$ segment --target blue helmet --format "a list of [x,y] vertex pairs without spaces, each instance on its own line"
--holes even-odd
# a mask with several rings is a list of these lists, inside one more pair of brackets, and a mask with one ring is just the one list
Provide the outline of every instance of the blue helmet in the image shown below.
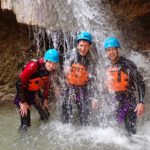
[[110,48],[113,47],[120,48],[120,43],[118,39],[114,37],[110,37],[106,38],[106,40],[104,42],[104,49]]
[[49,49],[45,52],[44,57],[44,59],[48,61],[55,62],[57,62],[55,63],[59,62],[59,52],[55,49]]
[[92,35],[88,32],[81,32],[77,37],[77,42],[79,42],[81,40],[85,40],[91,43],[90,44],[92,43]]

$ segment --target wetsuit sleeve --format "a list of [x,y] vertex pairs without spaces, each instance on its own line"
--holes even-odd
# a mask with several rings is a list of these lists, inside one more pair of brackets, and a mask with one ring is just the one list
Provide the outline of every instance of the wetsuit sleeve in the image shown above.
[[51,73],[49,77],[49,80],[44,88],[44,98],[49,100],[51,103],[55,98],[53,97],[56,97],[56,93],[60,92],[60,87],[59,89],[60,84],[59,79],[57,75],[58,75],[57,72],[55,72],[55,71]]
[[139,103],[144,103],[145,89],[145,84],[143,80],[143,78],[139,71],[138,71],[136,66],[133,62],[129,61],[129,67],[131,72],[129,73],[131,73],[131,77],[134,82],[135,86],[136,85],[138,93],[139,99]]
[[23,102],[21,103],[26,102],[25,93],[25,92],[27,89],[25,88],[28,81],[33,74],[37,71],[38,67],[38,63],[33,61],[31,62],[29,62],[25,67],[21,73],[20,76],[19,80],[17,84],[18,88],[17,86],[18,90],[18,94],[19,92],[20,101]]
[[48,99],[48,94],[50,86],[50,82],[48,81],[45,86],[44,89],[44,99]]
[[88,59],[88,65],[89,63],[88,67],[89,77],[88,86],[89,92],[90,100],[97,99],[97,86],[98,88],[97,83],[98,79],[97,81],[96,67],[94,66],[96,66],[92,61],[91,63],[92,59],[90,59],[92,58]]
[[31,76],[32,75],[37,71],[38,67],[38,63],[33,61],[29,62],[23,70],[21,74],[20,73],[20,77],[22,84],[26,84]]
[[65,60],[64,63],[64,70],[65,76],[68,72],[69,74],[70,68],[76,57],[76,49],[73,49],[69,51],[68,52],[65,56],[64,59]]
[[88,88],[89,92],[88,92],[90,100],[97,99],[98,99],[97,96],[97,89],[96,84],[97,86],[96,82],[96,78],[91,77],[93,78],[91,79],[90,80],[88,84]]

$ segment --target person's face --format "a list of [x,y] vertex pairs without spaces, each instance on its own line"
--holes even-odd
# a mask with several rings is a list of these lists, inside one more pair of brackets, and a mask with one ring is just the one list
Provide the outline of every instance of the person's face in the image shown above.
[[85,56],[88,52],[90,48],[90,43],[87,41],[82,40],[80,41],[79,42],[77,46],[78,51],[79,50],[80,55]]
[[113,62],[115,62],[117,60],[118,56],[118,49],[113,47],[111,48],[106,49],[106,53],[109,59]]
[[46,69],[50,72],[51,71],[56,69],[58,65],[59,64],[54,62],[48,61],[46,61],[45,64]]

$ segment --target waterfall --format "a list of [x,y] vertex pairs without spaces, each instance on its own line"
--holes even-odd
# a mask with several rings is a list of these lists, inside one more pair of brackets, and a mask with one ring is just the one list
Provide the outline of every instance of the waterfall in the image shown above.
[[[147,87],[145,104],[146,108],[145,116],[141,119],[138,120],[138,127],[139,133],[131,138],[127,137],[122,130],[120,130],[116,127],[109,125],[113,122],[114,126],[115,121],[111,119],[115,104],[109,103],[108,107],[108,98],[104,95],[102,100],[105,107],[102,108],[100,114],[96,114],[96,118],[102,126],[90,127],[86,127],[80,130],[74,126],[68,125],[64,125],[55,119],[46,124],[42,124],[37,127],[37,120],[33,117],[35,119],[36,125],[31,128],[29,134],[23,137],[18,136],[18,134],[13,132],[14,138],[10,139],[11,135],[11,130],[17,130],[17,124],[13,125],[13,128],[10,127],[8,135],[9,142],[13,149],[20,149],[20,145],[22,144],[22,149],[35,149],[39,150],[41,149],[45,150],[52,149],[78,150],[85,149],[102,149],[100,150],[108,149],[125,150],[130,149],[135,150],[139,150],[143,149],[148,150],[150,139],[149,126],[150,122],[150,113],[148,109],[149,105],[150,74],[149,70],[150,62],[148,58],[136,52],[131,51],[127,48],[132,45],[132,41],[125,41],[123,31],[120,31],[117,26],[116,20],[111,11],[111,7],[108,0],[57,0],[58,1],[50,0],[39,0],[35,1],[31,0],[1,0],[1,5],[2,9],[8,9],[13,11],[16,15],[17,21],[20,23],[24,23],[29,25],[29,38],[31,41],[30,45],[36,45],[37,57],[43,55],[47,48],[53,47],[59,49],[63,62],[63,57],[69,50],[71,51],[76,45],[76,35],[81,31],[88,31],[92,33],[94,40],[94,44],[91,53],[93,59],[96,59],[97,74],[100,78],[97,87],[99,93],[101,94],[102,84],[104,77],[104,71],[103,66],[105,57],[103,51],[103,41],[108,36],[116,36],[120,39],[122,47],[122,53],[130,59],[135,62],[144,77]],[[13,110],[14,119],[18,120],[19,118],[14,115],[16,113]],[[5,146],[5,139],[2,139],[4,142],[3,146]],[[4,121],[9,124],[11,122]],[[3,115],[6,113],[2,112]],[[0,116],[1,119],[3,116]]]
[[72,0],[73,1],[67,0],[59,0],[55,2],[52,0],[46,1],[48,0],[39,0],[35,2],[35,1],[26,0],[18,1],[20,0],[12,1],[14,0],[5,1],[7,0],[2,0],[1,5],[2,9],[9,9],[13,11],[16,15],[17,20],[18,22],[27,24],[32,25],[39,25],[37,26],[43,27],[49,30],[58,30],[60,29],[64,31],[77,32],[83,31],[84,30],[92,32],[95,37],[97,38],[96,43],[100,43],[106,36],[111,35],[118,32],[116,26],[115,20],[111,11],[109,1],[99,0],[95,0],[91,2],[90,0],[81,0],[77,2],[78,1]]

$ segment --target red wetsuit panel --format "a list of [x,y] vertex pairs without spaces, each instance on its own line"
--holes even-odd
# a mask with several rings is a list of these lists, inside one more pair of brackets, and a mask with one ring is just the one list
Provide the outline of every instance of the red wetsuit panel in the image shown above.
[[32,75],[37,71],[38,67],[39,66],[37,62],[32,61],[28,63],[25,68],[20,75],[20,78],[23,84],[26,84],[31,76]]

